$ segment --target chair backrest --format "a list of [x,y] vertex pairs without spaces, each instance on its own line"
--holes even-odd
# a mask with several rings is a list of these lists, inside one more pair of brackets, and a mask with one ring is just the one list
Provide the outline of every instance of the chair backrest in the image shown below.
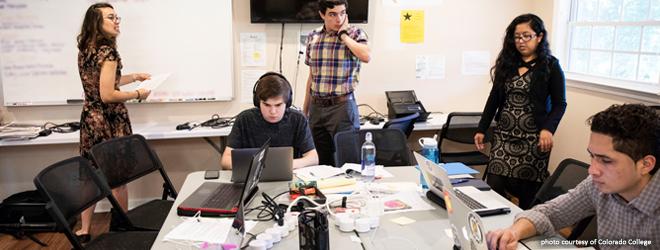
[[[34,183],[37,189],[47,200],[47,209],[49,213],[58,225],[62,229],[73,246],[77,249],[83,249],[79,241],[78,241],[68,223],[73,217],[77,216],[85,209],[107,197],[116,210],[121,210],[119,205],[112,195],[109,187],[105,181],[95,171],[88,160],[82,157],[78,156],[66,160],[55,163],[41,171],[34,179]],[[130,224],[130,222],[124,213],[118,213],[122,219]]]
[[[460,143],[467,144],[474,144],[474,135],[478,128],[478,124],[481,118],[482,114],[481,112],[453,112],[448,115],[447,119],[440,133],[439,142],[438,146],[442,145],[443,140],[449,140]],[[489,129],[486,133],[485,141],[489,141],[492,134],[492,129]]]
[[650,105],[650,107],[654,109],[656,112],[656,113],[660,114],[660,105]]
[[553,173],[543,184],[535,196],[535,201],[531,204],[536,205],[550,200],[560,195],[567,193],[569,190],[574,188],[588,176],[588,170],[589,164],[570,158],[562,161]]
[[405,135],[407,139],[408,138],[413,130],[414,126],[414,123],[419,116],[420,116],[419,113],[413,113],[413,114],[398,118],[389,120],[384,124],[383,128],[393,128],[401,130]]
[[[571,189],[575,188],[578,184],[588,177],[588,172],[589,164],[570,158],[562,161],[553,173],[543,184],[535,196],[535,198],[532,204],[533,206],[553,199],[561,195],[566,193]],[[594,220],[594,215],[580,220],[573,229],[568,238],[569,240],[582,239],[590,240],[596,238],[596,220]]]
[[177,194],[156,153],[152,150],[143,136],[138,134],[131,135],[112,139],[102,142],[92,147],[90,150],[93,160],[97,167],[101,169],[107,180],[110,187],[115,188],[128,183],[154,171],[159,171],[164,181],[164,186],[169,195],[176,199]]
[[361,146],[364,141],[367,132],[371,132],[376,149],[376,164],[387,166],[409,166],[413,164],[410,150],[407,144],[407,140],[404,134],[400,130],[391,128],[385,129],[376,129],[353,131],[345,131],[337,133],[334,138],[335,150],[335,163],[337,167],[341,167],[345,163],[361,163]]

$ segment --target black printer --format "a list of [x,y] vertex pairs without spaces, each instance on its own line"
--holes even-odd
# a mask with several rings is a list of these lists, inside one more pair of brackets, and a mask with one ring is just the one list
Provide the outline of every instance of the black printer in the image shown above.
[[413,90],[406,90],[404,91],[386,91],[388,114],[388,119],[393,119],[403,117],[415,113],[419,113],[419,117],[415,120],[422,122],[427,120],[429,114],[426,110],[422,104],[417,98]]

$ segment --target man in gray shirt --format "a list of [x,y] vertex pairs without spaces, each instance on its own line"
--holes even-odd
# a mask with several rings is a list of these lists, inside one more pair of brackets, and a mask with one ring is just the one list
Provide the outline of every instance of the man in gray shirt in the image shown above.
[[614,105],[590,118],[591,134],[587,150],[591,158],[591,165],[588,170],[589,176],[576,187],[565,194],[517,215],[514,224],[508,228],[488,232],[487,239],[490,249],[516,249],[517,241],[539,234],[554,235],[556,230],[572,225],[584,218],[596,214],[598,226],[598,238],[596,243],[603,249],[629,248],[639,248],[660,249],[660,177],[656,173],[660,167],[658,163],[660,152],[660,115],[650,107],[638,104]]
[[283,75],[273,72],[268,72],[260,77],[253,89],[253,100],[255,107],[241,112],[237,117],[228,138],[228,144],[221,159],[222,169],[232,169],[231,152],[234,148],[259,148],[270,138],[270,147],[277,147],[292,146],[294,152],[293,169],[318,164],[318,157],[306,117],[300,112],[291,108],[292,89],[289,83]]

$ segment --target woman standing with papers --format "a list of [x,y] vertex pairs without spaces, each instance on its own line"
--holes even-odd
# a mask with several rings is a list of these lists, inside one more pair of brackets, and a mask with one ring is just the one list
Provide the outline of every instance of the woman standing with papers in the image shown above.
[[547,38],[548,34],[541,19],[534,14],[524,14],[515,18],[507,28],[502,48],[491,74],[493,86],[482,115],[478,131],[474,137],[474,142],[478,150],[484,149],[484,134],[494,117],[497,122],[487,170],[487,183],[499,194],[506,197],[506,192],[519,198],[519,207],[526,209],[530,207],[535,195],[542,183],[549,175],[547,168],[554,134],[566,108],[565,87],[564,75],[557,59],[551,55]]
[[[151,75],[144,73],[138,73],[121,76],[122,62],[116,47],[116,39],[120,32],[119,26],[121,18],[115,12],[112,5],[105,3],[96,3],[89,7],[86,12],[80,33],[77,38],[79,51],[78,58],[78,68],[84,91],[85,99],[81,115],[80,142],[80,155],[91,160],[89,149],[93,146],[106,140],[132,134],[131,125],[124,102],[131,99],[145,100],[151,92],[145,88],[127,92],[119,90],[119,86],[149,79]],[[82,243],[88,242],[91,238],[89,234],[93,212],[95,205],[82,212],[81,219],[82,228],[76,233]],[[124,210],[127,210],[128,192],[126,187],[122,186],[111,191]]]

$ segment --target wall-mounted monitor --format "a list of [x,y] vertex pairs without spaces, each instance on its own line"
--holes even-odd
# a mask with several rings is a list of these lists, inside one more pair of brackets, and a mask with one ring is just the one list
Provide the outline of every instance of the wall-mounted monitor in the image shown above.
[[[251,23],[322,23],[317,6],[317,0],[250,0]],[[369,0],[348,0],[348,14],[350,23],[367,23],[368,17],[368,5]]]

